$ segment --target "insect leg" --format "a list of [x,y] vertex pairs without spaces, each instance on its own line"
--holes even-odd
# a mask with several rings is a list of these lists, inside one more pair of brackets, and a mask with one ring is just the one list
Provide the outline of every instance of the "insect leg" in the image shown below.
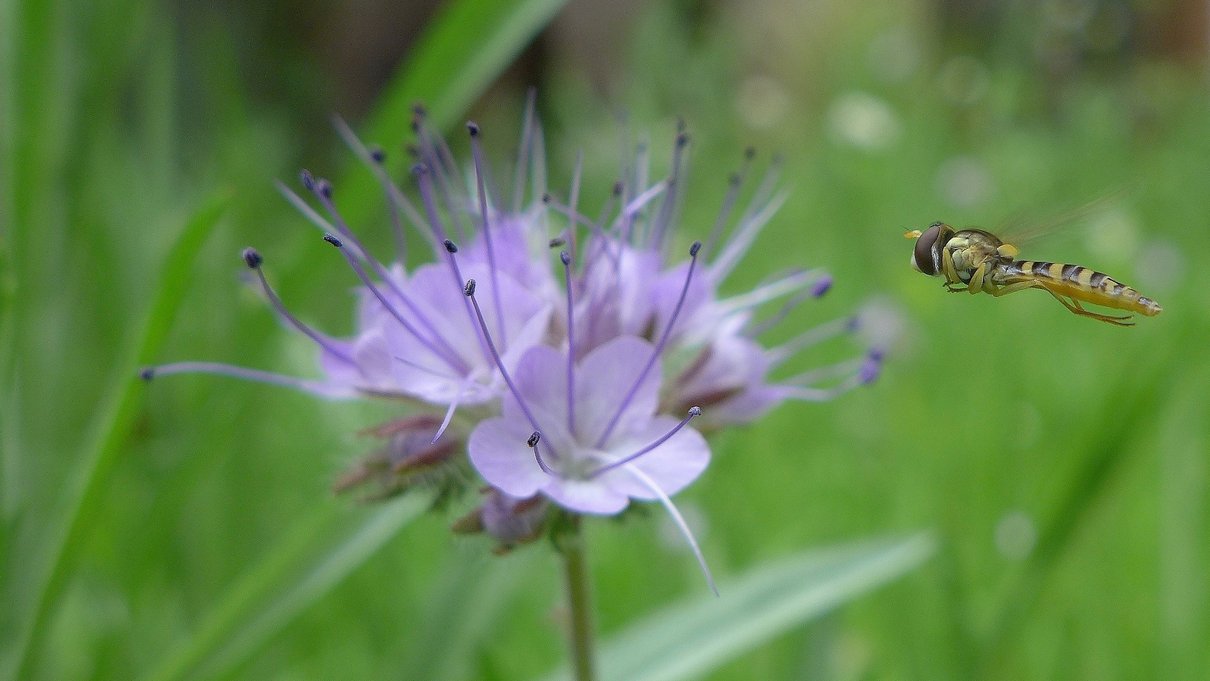
[[969,284],[964,285],[956,270],[953,258],[952,253],[946,249],[942,249],[941,259],[942,271],[945,281],[943,285],[946,290],[950,292],[961,292],[969,289]]
[[998,285],[993,282],[989,285],[988,292],[997,297],[1007,295],[1015,292],[1032,288],[1042,288],[1042,285],[1034,281],[1027,280],[1004,285]]
[[1123,316],[1112,316],[1089,311],[1082,307],[1079,301],[1073,298],[1063,296],[1045,284],[1040,284],[1040,288],[1045,290],[1061,303],[1070,311],[1075,314],[1088,317],[1119,326],[1134,326],[1133,317],[1129,315]]
[[[984,288],[984,280],[987,269],[986,263],[982,263],[974,271],[968,285],[968,290],[972,295],[978,292]],[[989,288],[995,285],[988,281]]]

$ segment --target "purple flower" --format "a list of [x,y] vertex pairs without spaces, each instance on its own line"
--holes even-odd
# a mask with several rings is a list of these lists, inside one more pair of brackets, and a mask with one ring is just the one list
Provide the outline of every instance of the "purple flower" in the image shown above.
[[[832,320],[771,347],[761,338],[807,302],[829,291],[833,279],[819,270],[797,270],[775,276],[753,290],[729,296],[720,293],[783,201],[776,162],[742,209],[739,199],[753,157],[750,151],[723,197],[717,220],[690,233],[705,240],[679,253],[678,216],[684,193],[682,163],[689,136],[677,134],[669,176],[652,184],[646,147],[624,161],[625,172],[596,220],[579,211],[580,169],[577,165],[565,202],[546,192],[538,127],[528,114],[509,209],[485,170],[477,125],[469,124],[473,171],[464,173],[418,113],[413,177],[419,200],[408,198],[388,177],[381,152],[366,149],[342,123],[339,131],[381,181],[397,246],[396,265],[371,255],[336,210],[331,183],[305,172],[300,176],[310,202],[282,186],[283,193],[341,254],[357,280],[355,332],[350,338],[336,339],[312,329],[288,311],[263,274],[261,254],[248,248],[242,256],[279,319],[316,343],[321,379],[303,379],[223,364],[187,361],[144,370],[144,376],[202,371],[294,387],[326,398],[391,397],[420,404],[420,413],[385,427],[386,446],[340,481],[342,486],[373,482],[384,496],[434,478],[449,492],[448,462],[465,448],[470,462],[488,484],[482,506],[459,525],[490,533],[506,548],[536,536],[551,503],[576,514],[619,514],[632,500],[661,502],[702,560],[693,537],[669,498],[694,481],[708,465],[711,451],[698,429],[750,422],[787,400],[823,401],[874,379],[881,365],[885,340],[847,360],[788,375],[783,367],[823,341],[852,335],[864,325],[859,316]],[[410,224],[433,252],[432,262],[407,271],[404,230]],[[461,406],[471,407],[450,436],[436,444]],[[536,199],[527,206],[522,198],[528,180]]]
[[[597,348],[569,369],[567,353],[543,346],[532,347],[521,360],[513,377],[516,393],[505,396],[501,416],[481,421],[471,434],[468,446],[471,461],[488,483],[514,497],[528,497],[540,492],[567,509],[590,514],[617,514],[633,499],[656,500],[679,491],[698,477],[708,464],[710,453],[704,438],[681,420],[657,414],[660,374],[659,361],[643,372],[656,347],[633,336],[620,336]],[[533,433],[541,433],[532,446],[528,445]],[[568,386],[568,374],[574,375],[574,386]]]

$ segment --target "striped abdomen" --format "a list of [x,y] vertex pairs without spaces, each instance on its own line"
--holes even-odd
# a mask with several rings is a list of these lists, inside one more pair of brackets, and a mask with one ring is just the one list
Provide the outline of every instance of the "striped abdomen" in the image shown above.
[[1079,265],[1025,260],[1016,260],[1000,265],[1000,276],[1005,284],[1025,280],[1037,280],[1056,293],[1106,307],[1125,310],[1154,317],[1162,311],[1162,307],[1152,299],[1143,296],[1136,290],[1117,281],[1105,274]]

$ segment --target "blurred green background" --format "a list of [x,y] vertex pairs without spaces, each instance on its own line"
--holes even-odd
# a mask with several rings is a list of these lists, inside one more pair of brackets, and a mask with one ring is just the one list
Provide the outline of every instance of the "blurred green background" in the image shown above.
[[[351,329],[349,273],[272,187],[304,166],[337,179],[340,201],[373,244],[389,244],[382,205],[327,120],[335,112],[391,151],[409,140],[407,106],[422,99],[455,140],[464,119],[478,119],[499,168],[515,149],[526,87],[537,86],[553,188],[566,188],[577,152],[585,152],[586,206],[598,205],[617,173],[620,129],[648,132],[656,159],[665,159],[679,117],[694,137],[682,236],[705,234],[745,146],[784,157],[790,198],[732,282],[733,291],[793,265],[825,266],[837,278],[834,292],[796,320],[822,323],[871,300],[900,309],[906,330],[878,383],[828,405],[786,404],[762,423],[715,438],[715,465],[677,500],[692,518],[712,567],[722,579],[807,547],[932,528],[938,553],[913,573],[719,668],[707,678],[932,679],[1202,679],[1210,665],[1207,462],[1210,445],[1210,294],[1210,126],[1206,3],[1079,0],[1036,2],[626,2],[289,3],[0,1],[0,549],[3,553],[2,678],[304,678],[505,679],[538,677],[563,661],[560,576],[544,544],[496,559],[482,540],[449,536],[450,515],[414,516],[415,503],[366,509],[328,491],[337,472],[372,446],[355,432],[392,416],[389,404],[328,404],[284,390],[205,377],[174,378],[144,386],[133,379],[141,363],[203,358],[310,376],[311,347],[281,329],[241,278],[240,247],[256,245],[288,306],[332,333]],[[1095,266],[1159,299],[1166,311],[1127,330],[1076,317],[1039,292],[1003,298],[952,296],[910,269],[902,231],[937,220],[993,227],[1023,215],[1040,221],[1102,198],[1060,236],[1028,245],[1027,256]],[[692,560],[655,512],[646,522],[590,522],[590,553],[600,629],[605,637],[665,603],[705,591]]]

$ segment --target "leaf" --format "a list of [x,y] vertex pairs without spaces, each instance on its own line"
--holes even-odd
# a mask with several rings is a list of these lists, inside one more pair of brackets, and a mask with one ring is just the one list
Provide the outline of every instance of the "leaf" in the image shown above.
[[63,490],[64,504],[57,515],[46,521],[44,556],[45,575],[38,578],[31,614],[24,618],[14,667],[17,678],[25,678],[48,627],[48,618],[63,589],[91,527],[91,519],[98,516],[97,508],[103,499],[109,477],[138,413],[145,394],[136,369],[157,355],[192,277],[194,259],[226,209],[228,197],[223,193],[213,198],[194,214],[173,246],[165,262],[146,321],[124,360],[117,362],[110,395],[99,403],[88,446],[83,448],[77,466]]
[[408,60],[407,68],[400,72],[386,89],[384,99],[379,103],[367,129],[370,137],[380,140],[396,140],[404,137],[410,124],[412,105],[422,100],[436,129],[447,127],[454,117],[466,109],[546,25],[567,0],[463,0],[449,5],[431,24]]
[[[779,635],[916,568],[934,552],[935,540],[924,533],[902,538],[867,541],[834,548],[812,550],[760,568],[731,583],[720,583],[720,597],[705,596],[666,608],[609,639],[599,650],[601,680],[660,681],[695,678]],[[562,669],[548,677],[547,681],[571,678],[568,669]]]
[[146,677],[158,681],[198,677],[221,677],[246,660],[301,612],[321,598],[397,534],[399,530],[429,507],[433,499],[421,493],[414,493],[403,499],[387,503],[369,514],[353,513],[331,503],[320,505],[312,515],[299,521],[283,540],[223,595],[198,627],[194,635],[163,657],[163,662]]

